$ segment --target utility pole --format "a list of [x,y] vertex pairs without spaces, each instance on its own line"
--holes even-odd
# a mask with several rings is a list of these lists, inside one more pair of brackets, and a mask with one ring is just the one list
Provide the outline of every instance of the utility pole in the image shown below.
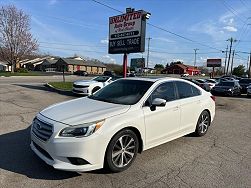
[[250,50],[249,62],[249,66],[248,73],[250,79],[251,77],[251,52]]
[[150,40],[153,39],[149,37],[145,39],[149,40],[148,41],[148,45],[147,54],[147,70],[146,75],[148,72],[148,70],[149,66],[148,68],[149,64],[149,54]]
[[[224,76],[226,73],[226,68],[227,56],[228,48],[228,44],[225,52],[225,56],[224,69]],[[224,52],[223,51],[223,53],[224,53]]]
[[230,74],[232,75],[233,70],[233,66],[234,60],[235,50],[233,50],[232,57],[231,67],[231,71]]
[[228,60],[227,66],[226,75],[228,74],[229,66],[231,55],[232,51],[230,50],[232,50],[232,46],[233,42],[234,42],[238,41],[236,40],[231,37],[231,38],[226,41],[230,41],[230,48]]
[[248,56],[246,68],[248,73],[249,67],[249,60],[250,56]]
[[194,48],[195,55],[194,64],[194,68],[196,65],[196,60],[197,54],[197,50],[200,50],[196,48],[195,50]]

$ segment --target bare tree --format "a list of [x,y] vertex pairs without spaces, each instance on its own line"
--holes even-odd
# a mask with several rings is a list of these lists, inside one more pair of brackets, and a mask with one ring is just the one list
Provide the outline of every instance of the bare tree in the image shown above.
[[7,6],[1,6],[0,11],[0,53],[1,59],[6,61],[11,67],[12,73],[16,67],[16,64],[26,56],[31,54],[38,49],[38,44],[36,39],[32,35],[30,31],[30,17],[21,10],[18,10],[14,5]]

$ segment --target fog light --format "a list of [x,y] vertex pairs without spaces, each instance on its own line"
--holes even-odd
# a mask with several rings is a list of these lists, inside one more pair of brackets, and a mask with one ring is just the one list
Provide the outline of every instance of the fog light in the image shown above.
[[81,158],[72,157],[68,157],[68,161],[69,160],[71,164],[76,165],[82,165],[91,164],[89,162]]

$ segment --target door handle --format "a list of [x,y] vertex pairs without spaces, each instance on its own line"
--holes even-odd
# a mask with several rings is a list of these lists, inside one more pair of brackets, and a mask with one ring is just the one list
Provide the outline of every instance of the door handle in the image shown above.
[[173,111],[175,111],[179,110],[179,106],[177,106],[173,108]]

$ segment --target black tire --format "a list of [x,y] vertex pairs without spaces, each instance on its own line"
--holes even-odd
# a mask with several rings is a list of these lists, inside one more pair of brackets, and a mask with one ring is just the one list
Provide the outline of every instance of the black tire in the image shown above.
[[95,87],[94,89],[93,87],[92,94],[99,90],[100,89],[102,88],[99,87]]
[[[105,163],[104,164],[106,169],[112,172],[120,172],[125,170],[131,166],[137,155],[139,146],[139,141],[137,136],[133,131],[128,129],[124,129],[116,134],[111,140],[107,147],[105,159]],[[120,141],[122,141],[122,147],[119,146],[121,146]]]
[[[195,132],[196,136],[204,136],[207,132],[211,122],[211,118],[209,112],[205,110],[200,114],[198,121],[197,120],[197,124]],[[201,123],[205,122],[204,123],[204,124]]]

